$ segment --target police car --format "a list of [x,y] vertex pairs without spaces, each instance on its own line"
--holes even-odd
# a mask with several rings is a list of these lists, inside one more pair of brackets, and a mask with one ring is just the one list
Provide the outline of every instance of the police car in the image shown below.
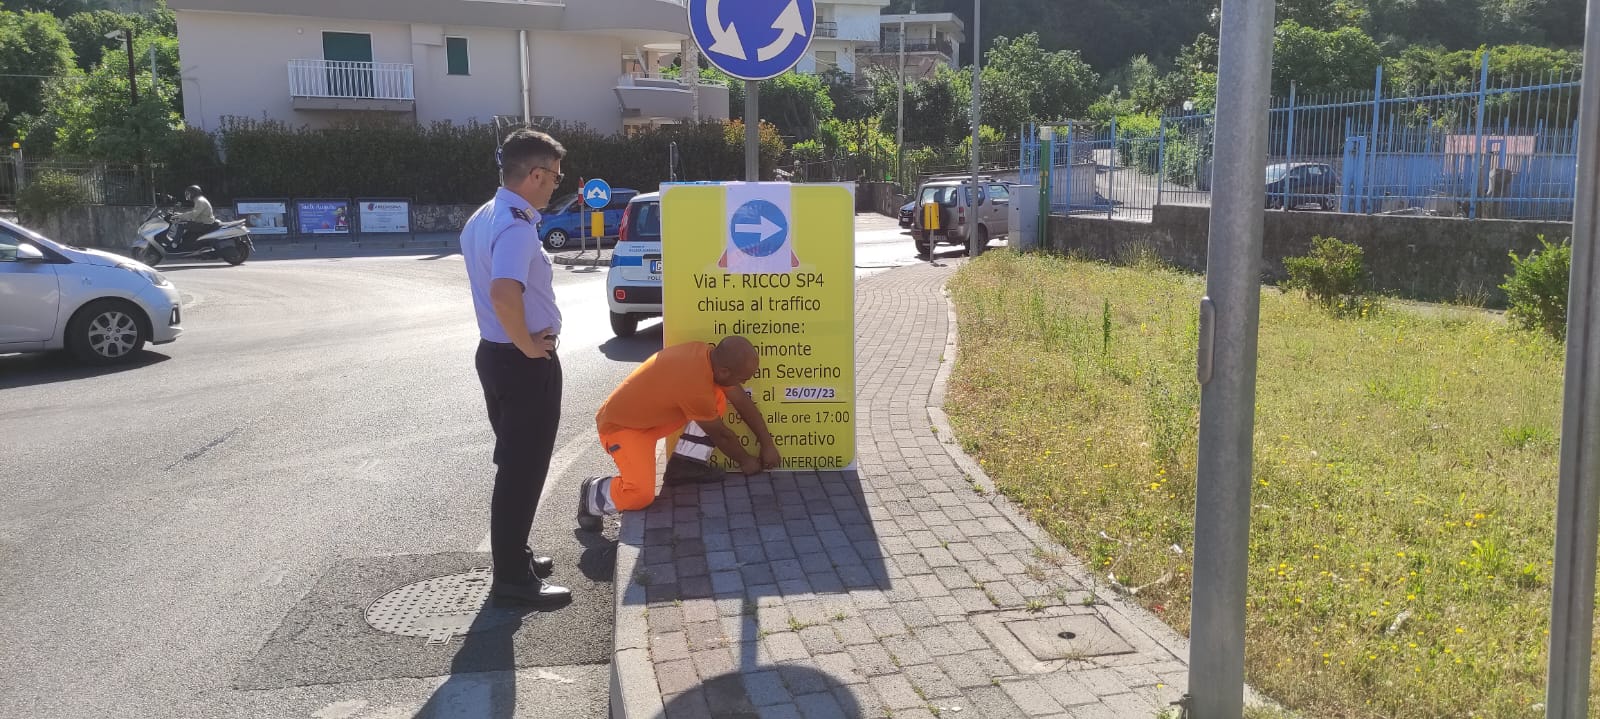
[[641,320],[662,315],[662,272],[661,205],[659,192],[636,195],[628,204],[619,225],[619,240],[613,251],[612,261],[607,277],[607,287],[611,326],[617,337],[633,336]]

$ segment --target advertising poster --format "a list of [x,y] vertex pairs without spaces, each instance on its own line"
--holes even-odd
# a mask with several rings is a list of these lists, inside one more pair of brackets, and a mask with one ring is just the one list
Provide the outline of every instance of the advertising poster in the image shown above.
[[403,200],[368,200],[356,200],[359,211],[359,230],[361,234],[406,233],[411,232],[409,218],[410,202]]
[[[775,183],[734,183],[723,185],[667,185],[663,187],[663,285],[665,345],[696,341],[713,343],[728,335],[741,335],[754,344],[761,359],[760,371],[746,386],[759,407],[788,470],[840,470],[855,463],[854,392],[854,204],[850,190],[840,186]],[[730,407],[725,420],[752,449],[754,437]],[[738,469],[719,452],[712,457],[719,468]]]
[[236,202],[235,211],[237,218],[246,220],[246,226],[253,235],[285,235],[289,233],[288,200],[243,200]]
[[299,200],[295,204],[298,233],[302,235],[331,234],[351,234],[351,204],[349,200]]

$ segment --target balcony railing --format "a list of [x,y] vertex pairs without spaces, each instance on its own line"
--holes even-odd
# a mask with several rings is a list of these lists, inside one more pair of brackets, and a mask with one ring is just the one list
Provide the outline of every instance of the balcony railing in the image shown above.
[[291,97],[378,100],[415,100],[413,83],[414,69],[412,64],[335,61],[316,59],[297,59],[289,61],[288,68]]
[[[956,55],[954,45],[946,41],[924,40],[917,40],[907,39],[904,44],[904,51],[908,53],[927,52],[937,52],[952,58]],[[875,50],[876,54],[894,54],[900,52],[901,48],[898,38],[890,36],[880,42]]]
[[838,37],[838,25],[836,21],[817,21],[815,24],[815,38],[829,39]]

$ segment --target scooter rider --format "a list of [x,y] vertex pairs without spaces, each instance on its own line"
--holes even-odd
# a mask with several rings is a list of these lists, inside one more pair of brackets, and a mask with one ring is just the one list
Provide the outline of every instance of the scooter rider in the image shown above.
[[182,222],[177,232],[172,233],[177,239],[173,249],[187,247],[189,242],[221,227],[215,217],[211,203],[205,198],[200,187],[192,184],[184,190],[185,200],[192,202],[192,209],[174,216],[174,222]]

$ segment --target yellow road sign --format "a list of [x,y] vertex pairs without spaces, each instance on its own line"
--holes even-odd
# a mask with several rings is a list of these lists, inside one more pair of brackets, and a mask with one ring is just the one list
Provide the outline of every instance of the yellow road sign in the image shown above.
[[[761,371],[748,385],[789,470],[842,469],[855,463],[853,197],[845,186],[777,183],[735,183],[723,185],[664,185],[662,208],[664,332],[666,346],[692,341],[715,342],[728,335],[740,335],[753,342],[761,356]],[[726,419],[752,449],[753,437],[730,409]],[[720,467],[735,468],[720,452],[713,459]]]

